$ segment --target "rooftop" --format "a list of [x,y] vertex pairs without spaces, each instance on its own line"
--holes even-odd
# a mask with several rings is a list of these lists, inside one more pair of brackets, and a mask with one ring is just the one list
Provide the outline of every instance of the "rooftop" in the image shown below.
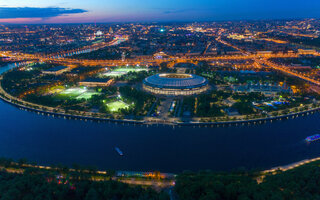
[[56,72],[67,68],[66,66],[59,66],[55,67],[45,70],[44,71],[52,72]]
[[180,74],[170,73],[167,73],[163,74],[158,74],[148,77],[144,80],[144,84],[148,85],[152,87],[164,88],[181,89],[194,88],[203,86],[208,84],[208,81],[204,78],[203,77],[192,74]]

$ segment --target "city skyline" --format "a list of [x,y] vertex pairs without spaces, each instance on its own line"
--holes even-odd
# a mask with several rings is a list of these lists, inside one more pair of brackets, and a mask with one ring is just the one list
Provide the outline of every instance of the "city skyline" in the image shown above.
[[50,199],[55,200],[100,200],[104,199],[139,200],[219,200],[320,199],[320,147],[320,11],[320,0],[157,0],[0,0],[0,121],[0,200]]
[[236,20],[243,20],[282,19],[311,18],[318,18],[320,15],[316,9],[320,6],[320,2],[315,0],[303,1],[298,0],[292,1],[285,0],[280,2],[274,0],[258,2],[250,1],[241,1],[232,0],[227,2],[220,0],[211,1],[207,0],[199,0],[196,5],[192,0],[182,1],[171,1],[167,0],[159,1],[149,1],[145,0],[139,1],[132,1],[126,0],[116,1],[114,0],[103,2],[97,0],[89,1],[71,1],[55,0],[50,2],[37,0],[30,0],[24,1],[14,0],[9,2],[4,2],[0,1],[0,23],[31,23],[35,24],[40,23],[89,23],[128,22],[150,22],[185,21],[213,21]]
[[[0,141],[5,145],[14,147],[22,142],[11,139],[6,141],[6,136],[18,132],[11,138],[20,138],[26,130],[14,126],[18,120],[28,128],[25,135],[36,145],[18,147],[17,152],[26,151],[23,155],[30,159],[45,161],[33,156],[43,153],[43,158],[57,162],[78,162],[82,164],[96,163],[99,167],[117,170],[122,167],[130,170],[147,171],[156,169],[165,172],[174,173],[188,169],[200,170],[204,169],[225,170],[241,167],[263,167],[267,169],[274,166],[301,160],[302,165],[307,157],[318,159],[319,152],[310,150],[309,146],[318,144],[320,138],[318,122],[320,107],[320,19],[315,19],[295,20],[241,21],[184,23],[131,23],[95,24],[8,25],[4,24],[0,26],[0,76],[0,98],[5,102],[0,105],[5,123],[3,130],[8,132]],[[56,149],[65,152],[71,148],[76,149],[70,158],[63,155],[56,161]],[[57,12],[76,13],[82,10],[63,10],[51,9],[50,16],[55,16]],[[300,153],[303,144],[304,151],[311,151],[297,159],[296,155]],[[92,162],[88,157],[95,159],[109,157],[104,161]],[[82,152],[83,146],[90,148],[91,155]],[[260,157],[266,156],[274,158],[262,163]],[[162,165],[164,156],[171,165]],[[84,140],[77,141],[79,135],[87,135]],[[279,148],[279,143],[273,141],[284,141],[283,148]],[[56,142],[50,138],[59,132]],[[142,155],[138,167],[134,161]],[[16,149],[9,149],[6,154],[10,155]],[[167,146],[166,140],[171,140],[171,148]],[[128,160],[124,163],[118,162],[121,158]],[[142,125],[149,128],[140,132]],[[207,162],[207,157],[214,157],[211,162]],[[55,128],[48,128],[51,132],[44,131],[50,125]],[[67,137],[70,141],[60,143]],[[13,114],[11,120],[5,116]],[[302,145],[295,151],[297,143]],[[35,112],[29,115],[25,111]],[[148,153],[141,152],[141,147]],[[287,146],[293,147],[289,152]],[[83,126],[76,130],[75,126]],[[30,138],[30,134],[38,134]]]

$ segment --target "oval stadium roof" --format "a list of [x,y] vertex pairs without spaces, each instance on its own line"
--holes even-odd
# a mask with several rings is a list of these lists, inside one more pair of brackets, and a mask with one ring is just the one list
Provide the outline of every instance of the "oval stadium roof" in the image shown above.
[[204,86],[208,84],[208,81],[204,78],[200,76],[191,74],[181,74],[167,73],[165,74],[158,74],[145,78],[143,82],[146,85],[153,87],[161,88],[182,89],[188,89],[200,87]]

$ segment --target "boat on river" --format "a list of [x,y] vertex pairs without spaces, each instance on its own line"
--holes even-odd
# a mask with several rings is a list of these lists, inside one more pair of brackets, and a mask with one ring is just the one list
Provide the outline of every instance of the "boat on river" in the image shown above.
[[316,135],[309,136],[306,138],[305,139],[306,142],[312,142],[316,141],[320,139],[320,134],[314,134]]
[[123,156],[124,155],[122,151],[117,147],[115,147],[115,149],[120,156]]

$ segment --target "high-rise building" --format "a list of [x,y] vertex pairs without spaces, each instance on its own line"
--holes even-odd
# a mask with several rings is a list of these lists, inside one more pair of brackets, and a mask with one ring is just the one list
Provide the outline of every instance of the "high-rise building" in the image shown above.
[[122,61],[126,61],[125,60],[126,55],[125,52],[122,52]]

